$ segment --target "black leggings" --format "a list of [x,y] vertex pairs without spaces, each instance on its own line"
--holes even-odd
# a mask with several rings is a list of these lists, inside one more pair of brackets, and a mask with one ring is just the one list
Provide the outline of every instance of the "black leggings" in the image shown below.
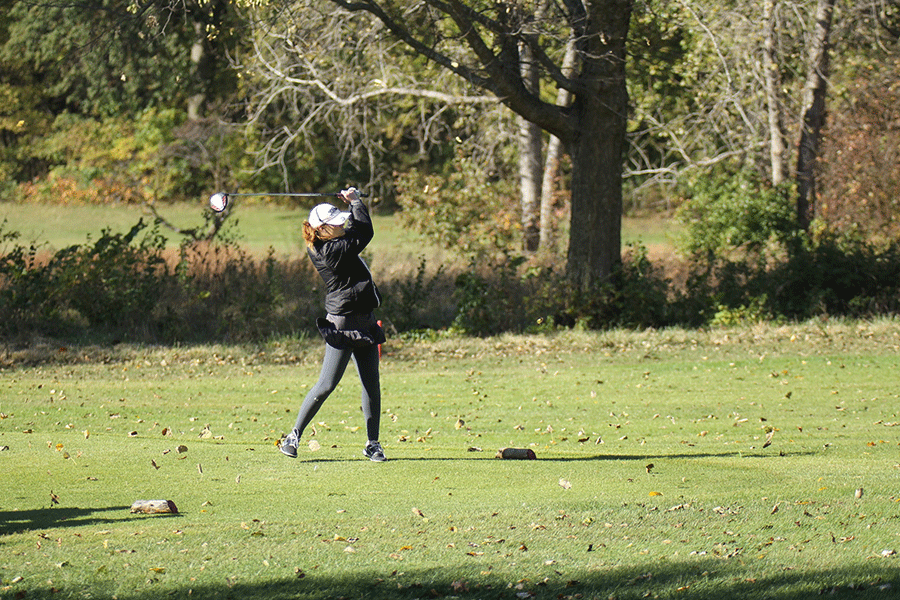
[[300,408],[294,430],[299,438],[312,420],[324,402],[337,386],[341,379],[351,358],[354,362],[362,385],[361,405],[369,440],[379,440],[379,429],[381,406],[378,345],[374,345],[353,349],[339,349],[327,344],[321,372],[317,382],[307,395]]

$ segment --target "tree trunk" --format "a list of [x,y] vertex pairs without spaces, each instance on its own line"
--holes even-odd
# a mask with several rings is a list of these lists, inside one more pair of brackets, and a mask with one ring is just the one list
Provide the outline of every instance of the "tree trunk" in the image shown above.
[[567,261],[567,276],[574,287],[589,292],[598,280],[609,279],[621,261],[622,179],[627,120],[628,94],[626,86],[625,43],[629,28],[632,4],[630,0],[608,3],[606,10],[594,15],[597,21],[590,24],[577,46],[582,59],[579,79],[587,90],[575,94],[571,111],[576,123],[571,139],[566,141],[572,161],[572,190],[569,245]]
[[764,16],[765,36],[763,59],[766,95],[768,107],[768,117],[770,142],[769,146],[770,154],[772,183],[777,186],[785,180],[786,166],[785,161],[786,149],[782,110],[781,93],[781,78],[776,46],[776,5],[778,0],[764,0]]
[[819,0],[816,15],[816,20],[809,57],[809,67],[803,97],[803,119],[798,150],[797,176],[798,192],[797,208],[798,224],[804,230],[808,230],[815,215],[816,193],[815,168],[818,155],[818,144],[825,117],[825,98],[827,88],[829,37],[835,0]]
[[547,146],[541,188],[539,239],[538,247],[540,251],[550,252],[554,249],[555,241],[555,225],[553,221],[554,194],[555,186],[558,175],[559,161],[562,149],[562,143],[558,137],[551,135]]
[[[545,159],[541,190],[540,225],[539,250],[552,252],[555,240],[554,236],[553,209],[554,200],[553,193],[558,174],[559,160],[562,144],[560,139],[554,135],[550,135]],[[568,44],[562,67],[563,76],[570,77],[576,65],[577,58],[574,41],[570,40]],[[571,104],[571,93],[563,88],[559,88],[555,105],[566,107]]]
[[[517,119],[519,123],[519,165],[521,204],[521,221],[523,232],[523,250],[534,253],[538,249],[540,237],[539,220],[539,211],[541,199],[542,155],[543,148],[542,129],[537,124],[528,121],[521,116]],[[535,66],[533,54],[527,44],[520,44],[520,53],[522,78],[528,91],[539,94],[539,74]]]
[[205,94],[201,91],[203,88],[202,63],[205,51],[204,45],[205,41],[205,34],[204,25],[199,20],[194,22],[194,27],[195,37],[191,47],[191,51],[190,55],[192,74],[192,82],[197,92],[188,97],[187,114],[189,120],[196,120],[202,117],[203,108],[206,98]]
[[625,121],[624,108],[619,119],[610,114],[611,107],[622,102],[611,93],[609,106],[580,107],[585,134],[579,136],[570,151],[572,162],[572,175],[570,232],[567,262],[567,276],[578,289],[589,291],[597,281],[609,278],[621,260],[622,174],[622,154],[624,146],[624,126],[611,126],[617,120]]

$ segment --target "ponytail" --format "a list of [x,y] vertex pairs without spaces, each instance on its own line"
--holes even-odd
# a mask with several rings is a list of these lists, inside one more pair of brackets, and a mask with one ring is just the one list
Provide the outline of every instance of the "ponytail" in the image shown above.
[[304,240],[308,248],[314,249],[316,244],[343,236],[345,233],[344,228],[340,226],[325,224],[320,225],[318,228],[314,228],[308,221],[304,221],[302,228],[302,232]]

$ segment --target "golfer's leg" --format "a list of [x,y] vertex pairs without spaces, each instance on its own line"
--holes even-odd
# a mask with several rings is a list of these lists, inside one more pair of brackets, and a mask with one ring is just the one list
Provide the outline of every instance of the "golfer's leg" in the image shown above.
[[368,439],[375,441],[379,440],[381,401],[378,348],[376,344],[367,347],[354,350],[353,355],[362,386],[361,406],[367,429]]
[[352,355],[352,350],[341,350],[326,344],[326,349],[322,367],[318,381],[306,396],[300,408],[294,429],[299,438],[307,426],[312,420],[324,402],[337,386],[341,379]]

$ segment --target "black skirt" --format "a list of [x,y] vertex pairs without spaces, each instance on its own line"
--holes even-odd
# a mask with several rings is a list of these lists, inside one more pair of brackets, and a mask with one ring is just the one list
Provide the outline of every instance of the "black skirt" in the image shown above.
[[384,343],[386,339],[382,328],[376,321],[373,312],[366,315],[356,315],[344,316],[328,314],[326,318],[317,318],[316,324],[320,334],[328,345],[341,349],[355,349]]

